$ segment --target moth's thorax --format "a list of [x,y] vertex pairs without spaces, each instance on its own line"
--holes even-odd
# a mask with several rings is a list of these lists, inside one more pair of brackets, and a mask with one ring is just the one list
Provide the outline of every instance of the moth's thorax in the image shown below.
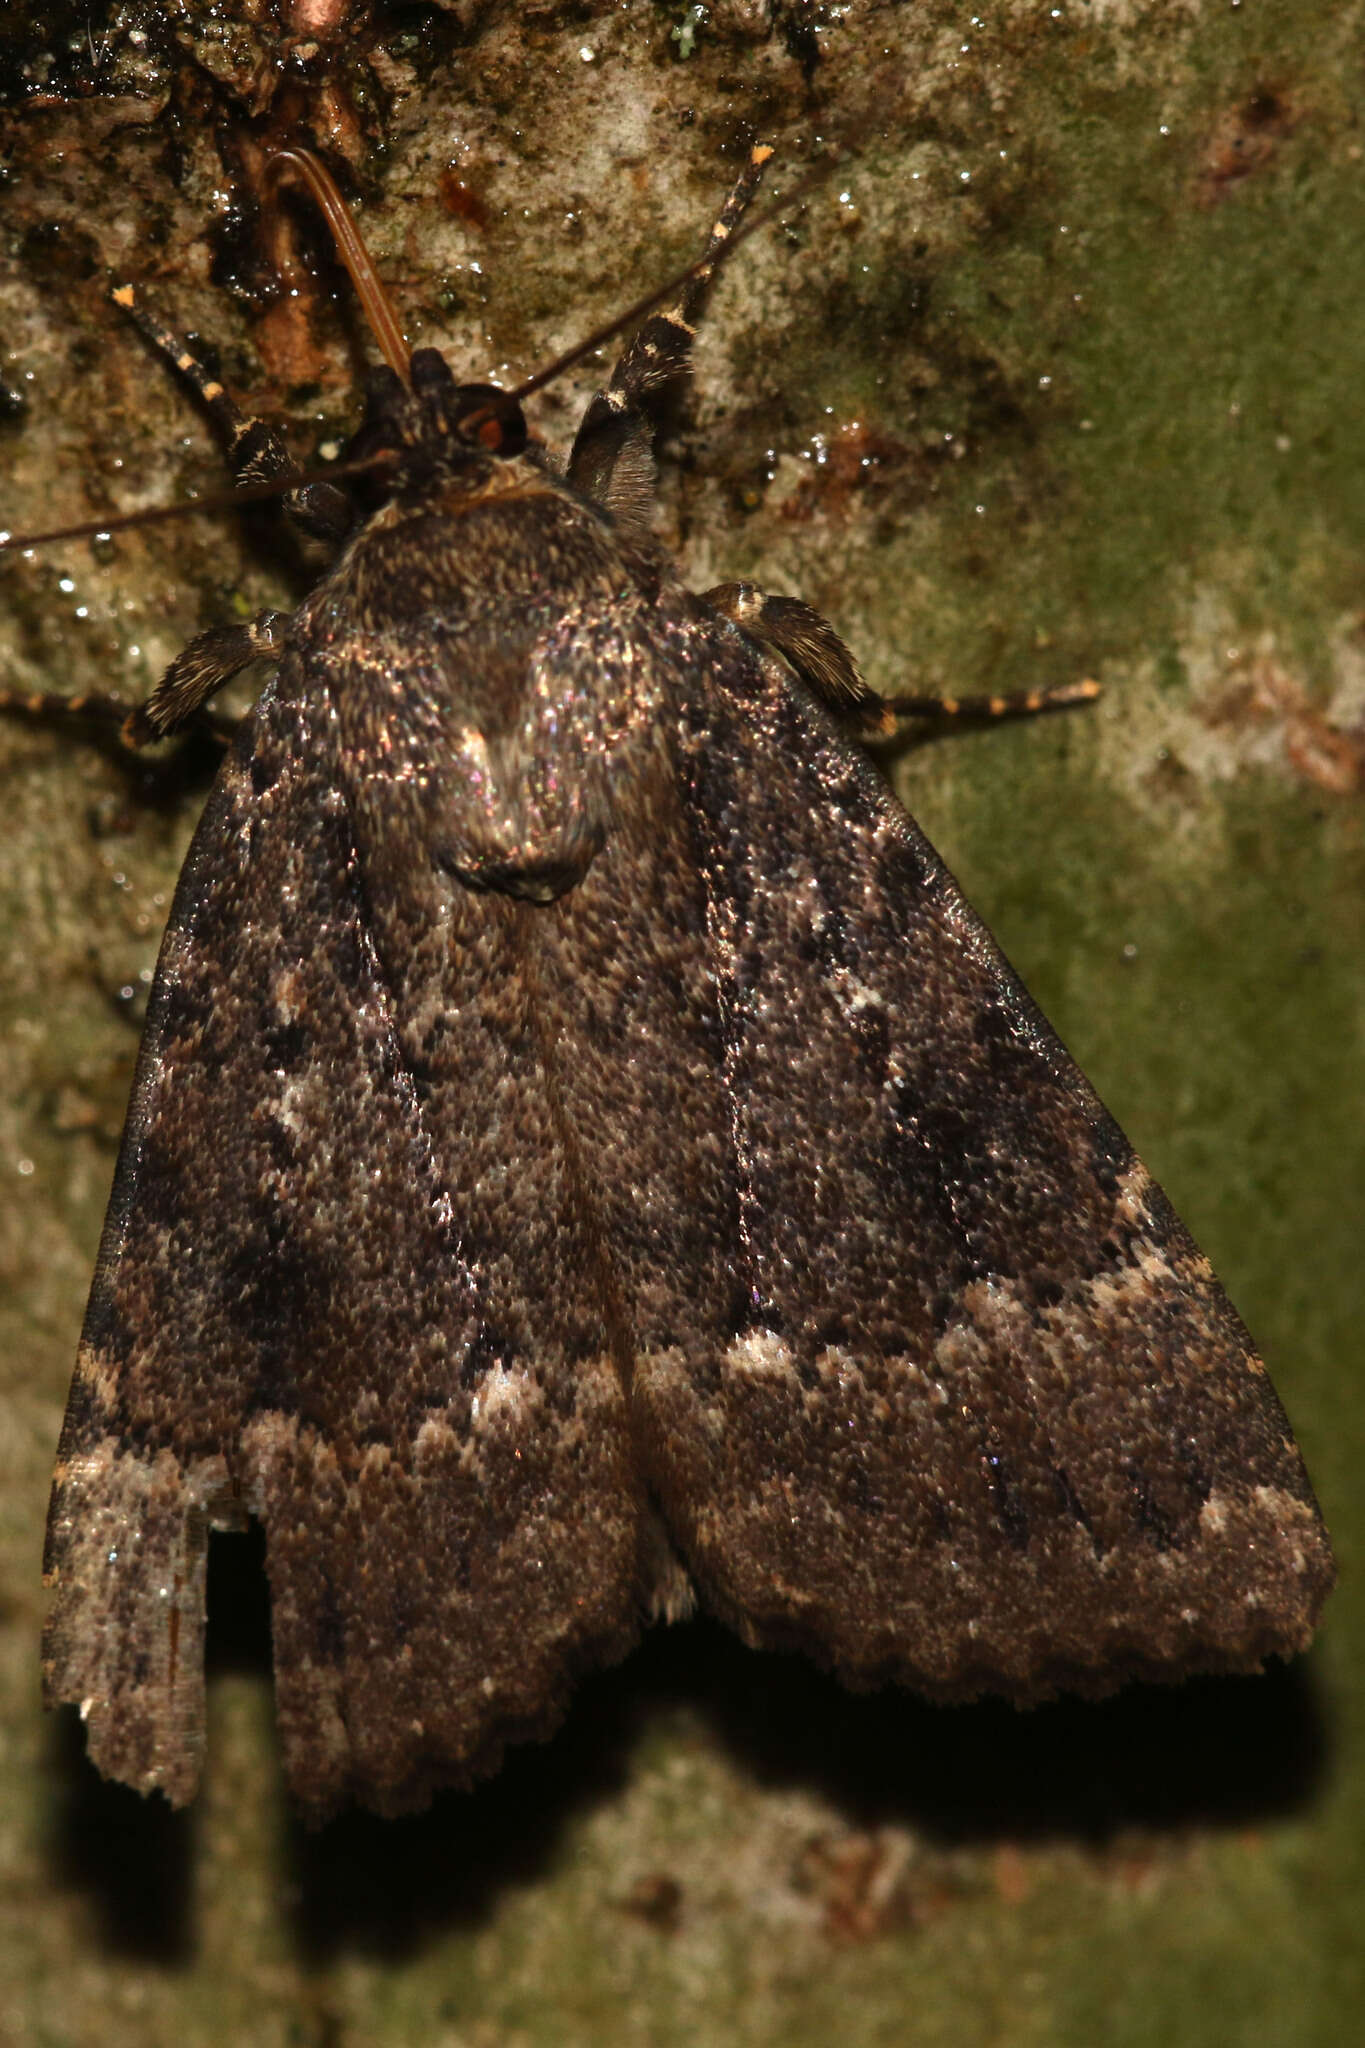
[[606,518],[527,458],[495,465],[470,481],[452,477],[429,495],[387,505],[364,529],[303,611],[295,641],[311,678],[332,694],[360,831],[403,843],[406,859],[425,846],[424,864],[470,885],[550,897],[577,880],[610,831],[614,784],[623,750],[657,720],[662,685],[652,593],[641,587]]
[[419,631],[432,618],[463,626],[496,617],[504,634],[517,632],[528,604],[562,608],[582,593],[613,593],[632,578],[606,518],[528,457],[452,471],[397,496],[366,522],[308,608],[308,613],[344,635]]

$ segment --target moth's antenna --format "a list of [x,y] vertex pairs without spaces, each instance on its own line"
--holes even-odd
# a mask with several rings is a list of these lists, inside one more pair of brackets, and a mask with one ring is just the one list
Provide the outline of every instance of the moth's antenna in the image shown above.
[[380,451],[372,455],[309,469],[291,471],[281,476],[179,502],[110,515],[42,531],[14,535],[0,528],[0,552],[21,550],[63,540],[101,538],[133,527],[150,525],[199,512],[237,509],[244,505],[263,502],[316,483],[331,483],[376,471],[394,459],[388,451]]
[[[410,352],[395,309],[377,273],[335,180],[316,156],[300,146],[277,150],[267,164],[268,174],[276,166],[299,173],[324,217],[378,344],[389,366],[407,383],[410,375]],[[317,483],[334,483],[381,468],[391,457],[381,453],[315,469],[290,471],[230,490],[211,493],[191,501],[143,509],[19,535],[0,530],[0,551],[13,551],[64,540],[95,538],[134,527],[155,524],[194,512],[224,510],[279,497]],[[153,340],[167,353],[168,344],[153,332]]]
[[[411,353],[392,302],[379,278],[339,188],[321,161],[304,147],[276,150],[267,166],[292,169],[302,177],[323,214],[385,360],[406,384],[410,381]],[[42,531],[16,535],[0,530],[0,553],[66,540],[96,538],[137,526],[156,524],[194,512],[223,510],[278,497],[316,482],[336,482],[380,468],[392,457],[381,453],[312,470],[290,471],[256,483],[183,502],[88,520]],[[785,197],[738,225],[719,251],[709,251],[551,361],[507,395],[519,404],[682,290],[705,271],[714,271],[752,234],[765,227],[834,171],[843,158],[836,155],[814,166]],[[756,173],[772,154],[770,148],[756,148],[750,162]]]
[[376,271],[344,198],[329,171],[313,153],[302,147],[287,147],[274,152],[267,165],[267,176],[280,167],[294,168],[302,177],[330,229],[338,253],[351,278],[362,310],[386,361],[405,384],[410,382],[411,354],[395,308]]
[[[703,255],[551,361],[508,394],[514,402],[521,402],[677,294],[702,272],[716,270],[750,236],[770,224],[805,194],[830,176],[844,158],[835,155],[813,166],[788,194],[735,228],[721,249]],[[755,172],[773,155],[772,149],[760,146],[752,152],[751,166]]]

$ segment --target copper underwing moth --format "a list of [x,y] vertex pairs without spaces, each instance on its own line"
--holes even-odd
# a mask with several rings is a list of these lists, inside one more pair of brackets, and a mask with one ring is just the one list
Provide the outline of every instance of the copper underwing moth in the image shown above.
[[[459,383],[439,353],[390,340],[353,451],[368,472],[293,490],[288,509],[335,557],[300,608],[200,635],[133,721],[141,735],[173,730],[230,675],[263,656],[277,667],[225,761],[182,873],[161,955],[58,1458],[49,1523],[46,1699],[79,1704],[102,1772],[185,1803],[202,1765],[206,1539],[255,1517],[265,1529],[279,1728],[291,1791],[314,1817],[354,1800],[392,1813],[494,1769],[507,1743],[549,1731],[582,1669],[625,1654],[646,1619],[706,1607],[755,1645],[800,1647],[857,1687],[894,1681],[945,1702],[993,1692],[1019,1702],[1202,1671],[1247,1671],[1306,1646],[1333,1575],[1329,1544],[1290,1428],[1245,1330],[1198,1250],[856,738],[885,718],[832,629],[806,606],[735,585],[688,591],[651,532],[651,440],[658,399],[688,368],[693,324],[768,152],[755,151],[675,309],[645,319],[559,467],[528,435],[519,393]],[[284,450],[143,313],[139,317],[225,427],[239,481],[283,476]]]

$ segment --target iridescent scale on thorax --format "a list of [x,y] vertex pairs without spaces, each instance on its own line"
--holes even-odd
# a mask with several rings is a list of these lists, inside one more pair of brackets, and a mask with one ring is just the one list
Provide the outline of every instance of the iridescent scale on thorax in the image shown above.
[[312,679],[325,682],[333,698],[358,842],[365,851],[397,853],[396,883],[421,849],[420,867],[447,877],[450,884],[550,901],[579,880],[611,831],[613,792],[633,735],[648,735],[657,721],[662,685],[649,606],[604,517],[525,456],[471,479],[450,478],[435,501],[397,498],[367,525],[299,620],[298,643]]

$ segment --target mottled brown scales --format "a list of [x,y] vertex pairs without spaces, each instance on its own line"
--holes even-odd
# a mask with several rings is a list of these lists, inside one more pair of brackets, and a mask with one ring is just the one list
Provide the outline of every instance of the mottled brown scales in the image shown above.
[[992,1691],[1020,1701],[1202,1670],[1247,1670],[1306,1645],[1333,1569],[1309,1483],[1264,1369],[1210,1270],[932,852],[816,693],[845,706],[861,687],[811,614],[691,596],[643,537],[634,502],[657,359],[639,349],[563,483],[532,454],[489,452],[487,418],[428,353],[413,357],[413,393],[381,378],[365,435],[400,450],[390,495],[280,635],[282,662],[224,766],[185,867],[165,940],[60,1453],[49,1532],[48,1700],[80,1703],[102,1771],[185,1802],[202,1760],[205,1537],[254,1515],[266,1528],[279,1719],[290,1786],[314,1815],[353,1799],[394,1812],[494,1768],[505,1744],[551,1728],[580,1669],[625,1652],[646,1616],[704,1604],[753,1643],[799,1645],[856,1685],[895,1679],[945,1701]]

